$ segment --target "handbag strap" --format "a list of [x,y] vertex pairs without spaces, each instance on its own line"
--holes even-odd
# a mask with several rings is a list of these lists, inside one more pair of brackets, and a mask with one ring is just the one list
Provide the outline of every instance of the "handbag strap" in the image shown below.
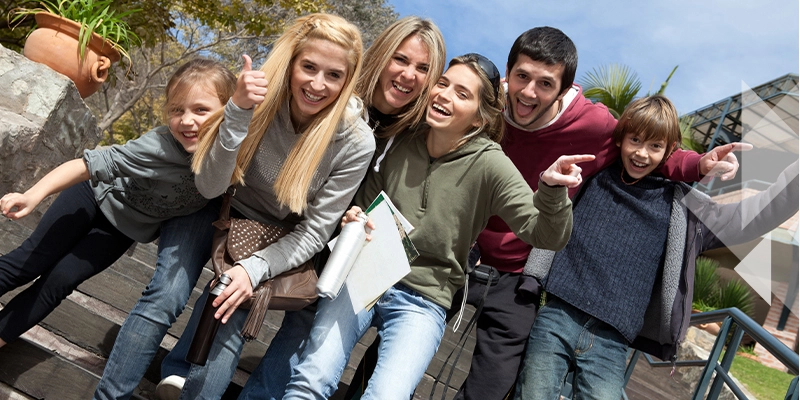
[[219,217],[220,220],[226,220],[224,221],[230,220],[230,206],[231,198],[235,195],[236,189],[236,185],[231,185],[226,191],[223,195],[222,200]]

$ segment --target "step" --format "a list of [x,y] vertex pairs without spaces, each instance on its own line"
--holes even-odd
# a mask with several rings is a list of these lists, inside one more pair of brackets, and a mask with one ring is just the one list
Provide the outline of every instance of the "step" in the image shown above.
[[[0,371],[0,379],[4,384],[4,388],[0,392],[7,391],[10,398],[21,398],[77,400],[90,399],[100,378],[97,374],[70,360],[25,339],[21,339],[8,344],[0,349],[0,358],[5,366]],[[146,399],[136,394],[132,398],[142,400]]]

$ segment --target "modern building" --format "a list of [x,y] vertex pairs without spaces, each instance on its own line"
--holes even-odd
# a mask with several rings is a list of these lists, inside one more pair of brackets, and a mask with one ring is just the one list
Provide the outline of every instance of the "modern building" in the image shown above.
[[[769,185],[783,169],[798,158],[798,74],[789,74],[753,88],[743,88],[742,92],[683,116],[691,123],[692,138],[707,150],[729,143],[743,141],[754,145],[754,150],[739,154],[740,170],[735,179],[724,183],[719,179],[698,183],[695,187],[723,203],[735,202],[759,192]],[[704,255],[718,260],[724,269],[721,274],[723,280],[740,276],[733,271],[747,254],[757,254],[757,260],[764,263],[763,284],[749,280],[750,286],[761,287],[761,295],[753,291],[757,302],[753,318],[794,351],[798,351],[798,251],[798,215],[796,215],[758,241],[708,252]],[[778,368],[784,368],[767,353],[757,347],[756,351],[763,363]],[[771,283],[769,292],[763,289]],[[769,303],[761,297],[770,299]]]

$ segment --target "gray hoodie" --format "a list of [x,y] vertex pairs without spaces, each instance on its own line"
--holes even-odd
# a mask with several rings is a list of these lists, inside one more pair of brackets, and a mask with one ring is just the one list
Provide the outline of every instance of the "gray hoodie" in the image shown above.
[[84,151],[84,160],[87,166],[93,191],[99,207],[108,220],[125,235],[139,242],[145,243],[154,240],[157,236],[161,222],[172,217],[190,214],[202,208],[208,202],[196,189],[190,165],[191,155],[174,139],[166,126],[159,126],[141,136],[124,144]]
[[[239,263],[246,269],[254,288],[261,282],[302,264],[323,248],[350,202],[364,175],[376,147],[372,133],[364,118],[363,104],[357,96],[349,99],[345,113],[308,189],[308,205],[303,215],[292,214],[288,207],[281,206],[274,191],[274,184],[282,166],[299,137],[291,123],[288,103],[283,105],[269,125],[245,174],[245,185],[237,187],[230,205],[250,219],[280,225],[292,229],[291,233]],[[211,198],[221,195],[229,187],[240,145],[246,136],[253,110],[244,110],[229,101],[225,108],[225,115],[216,141],[196,177],[197,187],[204,196]]]

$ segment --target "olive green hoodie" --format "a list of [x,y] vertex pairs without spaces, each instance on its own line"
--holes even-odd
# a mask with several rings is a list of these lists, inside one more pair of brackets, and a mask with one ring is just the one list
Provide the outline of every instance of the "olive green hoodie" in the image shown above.
[[465,284],[465,269],[470,248],[492,214],[500,216],[520,239],[538,248],[544,248],[557,251],[565,246],[570,236],[572,224],[572,211],[566,188],[541,185],[536,195],[497,143],[480,134],[454,151],[432,161],[428,153],[424,131],[418,134],[407,132],[398,137],[382,161],[378,172],[371,168],[355,198],[355,203],[364,209],[383,189],[399,210],[415,228],[409,236],[421,255],[411,264],[411,272],[401,280],[402,284],[420,293],[446,309],[450,308],[453,294]]

